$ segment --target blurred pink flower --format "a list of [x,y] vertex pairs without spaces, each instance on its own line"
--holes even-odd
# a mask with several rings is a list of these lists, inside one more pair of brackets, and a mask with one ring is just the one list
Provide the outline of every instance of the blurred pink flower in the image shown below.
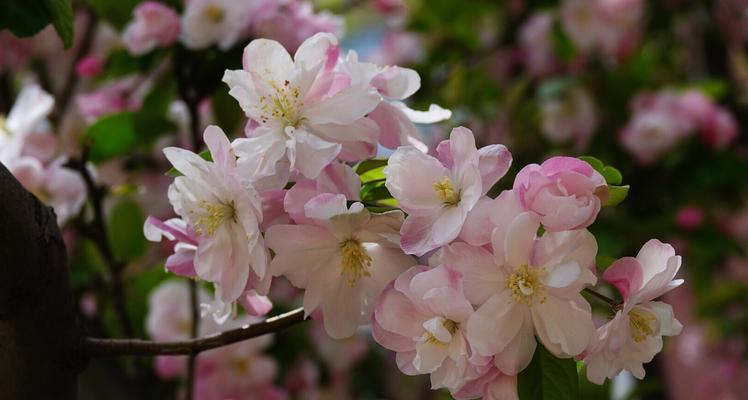
[[424,57],[424,51],[422,38],[416,34],[407,31],[395,30],[389,30],[384,36],[378,47],[370,54],[365,57],[367,61],[380,65],[395,65],[410,64],[418,62]]
[[76,103],[82,116],[86,122],[91,123],[103,116],[114,113],[129,110],[137,110],[140,106],[140,100],[134,97],[132,91],[138,77],[130,77],[112,82],[87,93],[79,94],[76,99]]
[[304,40],[320,32],[331,33],[338,37],[343,36],[344,26],[344,19],[325,11],[320,12],[315,14],[313,3],[307,1],[291,0],[261,0],[255,6],[252,16],[251,29],[257,37],[263,37],[280,42],[289,52],[295,51]]
[[170,7],[160,2],[154,1],[145,1],[137,6],[133,12],[134,19],[125,28],[122,39],[125,46],[132,54],[139,55],[145,54],[158,47],[166,47],[176,42],[179,37],[180,29],[180,22],[179,17],[176,12]]
[[228,50],[245,34],[250,25],[250,21],[253,6],[251,2],[232,0],[191,0],[187,3],[181,19],[181,41],[187,48],[195,50],[203,49],[215,44],[222,50]]
[[102,73],[104,68],[104,60],[98,56],[94,55],[89,55],[82,58],[75,66],[77,75],[81,77],[90,78],[96,77]]
[[550,13],[536,13],[529,17],[525,22],[520,29],[519,45],[522,50],[524,58],[524,62],[531,75],[538,76],[544,76],[550,73],[559,66],[559,62],[556,56],[551,42],[552,36],[553,18]]
[[692,231],[699,227],[704,220],[705,217],[704,212],[701,208],[693,206],[686,206],[681,208],[676,212],[675,219],[677,225],[682,229],[688,231]]
[[554,143],[562,143],[573,139],[576,148],[579,152],[585,148],[591,136],[597,128],[599,120],[597,108],[593,99],[587,90],[580,88],[574,88],[556,97],[542,99],[540,104],[542,119],[543,135]]
[[547,160],[540,165],[532,164],[525,166],[516,176],[513,189],[525,209],[537,213],[541,218],[541,222],[547,231],[560,231],[584,228],[593,223],[602,205],[607,200],[607,186],[604,178],[587,163],[578,159],[570,157],[554,157]]

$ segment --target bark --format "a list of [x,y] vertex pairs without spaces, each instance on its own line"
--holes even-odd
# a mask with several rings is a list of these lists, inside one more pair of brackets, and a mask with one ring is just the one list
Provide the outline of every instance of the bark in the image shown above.
[[77,376],[85,364],[82,335],[77,325],[75,307],[70,285],[64,244],[53,210],[43,204],[34,196],[22,187],[4,166],[0,163],[0,397],[5,400],[46,399],[74,400],[77,395]]

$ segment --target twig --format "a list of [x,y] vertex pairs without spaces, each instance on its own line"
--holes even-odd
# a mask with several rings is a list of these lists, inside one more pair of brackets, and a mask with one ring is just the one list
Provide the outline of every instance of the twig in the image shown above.
[[95,183],[86,165],[88,159],[89,147],[84,147],[80,160],[71,160],[70,165],[80,173],[85,183],[94,214],[91,225],[79,230],[94,243],[107,265],[111,282],[111,287],[115,311],[124,335],[129,338],[135,334],[126,310],[125,296],[121,279],[121,273],[125,265],[115,259],[110,243],[103,213],[103,200],[106,194],[106,189],[99,186]]
[[64,85],[60,93],[57,97],[55,113],[51,117],[53,123],[57,125],[67,109],[70,100],[77,85],[78,79],[76,72],[76,64],[89,52],[94,40],[98,21],[96,15],[90,9],[84,9],[88,19],[80,45],[77,48],[67,74]]
[[267,334],[277,332],[304,321],[304,310],[301,308],[270,318],[263,322],[223,332],[206,337],[181,341],[173,341],[163,342],[133,339],[113,339],[87,338],[83,341],[88,354],[95,357],[110,356],[144,356],[167,355],[195,355],[201,352],[228,345]]
[[606,296],[589,288],[584,288],[583,291],[604,302],[608,304],[612,309],[616,311],[620,309],[622,303]]

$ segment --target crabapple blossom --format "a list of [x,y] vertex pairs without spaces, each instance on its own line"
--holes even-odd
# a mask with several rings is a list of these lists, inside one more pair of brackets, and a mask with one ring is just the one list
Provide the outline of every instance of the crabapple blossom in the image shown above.
[[311,224],[289,225],[273,225],[265,234],[267,246],[276,253],[269,267],[274,276],[284,275],[294,286],[305,289],[303,304],[306,316],[321,308],[326,331],[334,338],[350,337],[359,325],[368,323],[374,306],[375,299],[386,285],[403,270],[415,264],[415,260],[404,254],[397,246],[399,239],[398,230],[402,222],[402,212],[394,211],[381,214],[372,214],[359,203],[354,203],[348,210],[345,196],[327,193],[316,196],[305,204],[306,217],[311,220]]
[[160,2],[152,1],[147,1],[138,5],[133,12],[134,20],[129,23],[125,28],[122,38],[124,45],[132,54],[139,55],[145,54],[158,47],[165,47],[170,45],[177,41],[179,37],[180,27],[179,15],[170,7]]
[[654,356],[662,350],[662,336],[674,336],[680,333],[682,326],[675,317],[671,305],[653,300],[682,284],[683,279],[674,279],[681,265],[681,257],[675,254],[673,247],[653,238],[643,246],[636,258],[628,257],[620,259],[608,268],[603,275],[604,280],[614,285],[622,295],[623,303],[613,319],[598,329],[599,341],[591,346],[583,357],[587,367],[587,377],[591,382],[602,384],[606,377],[613,378],[625,369],[639,379],[643,379],[645,373],[642,364],[651,361]]
[[602,205],[607,199],[607,185],[604,178],[586,162],[572,157],[553,157],[540,164],[530,164],[521,169],[515,178],[513,189],[525,209],[537,213],[541,218],[541,222],[547,231],[559,231],[584,228],[593,223]]
[[401,228],[401,247],[409,254],[422,255],[454,240],[459,234],[468,215],[482,196],[507,170],[511,161],[511,156],[503,146],[497,145],[482,149],[483,167],[481,167],[481,152],[476,149],[473,135],[470,130],[461,127],[453,129],[448,142],[442,142],[439,147],[441,151],[438,159],[423,153],[414,147],[400,147],[392,154],[384,171],[386,178],[386,186],[404,211],[410,214]]
[[571,357],[580,354],[594,339],[594,327],[589,304],[579,295],[584,286],[595,283],[596,277],[590,269],[594,264],[597,247],[594,237],[586,230],[547,232],[540,238],[536,237],[541,218],[531,212],[524,212],[514,218],[505,221],[494,230],[492,241],[493,252],[463,243],[454,243],[444,247],[440,262],[462,272],[466,297],[473,304],[479,306],[467,323],[467,338],[477,353],[483,356],[494,356],[494,364],[503,373],[515,375],[529,364],[536,347],[535,335],[557,357]]
[[292,58],[279,42],[265,39],[254,39],[244,50],[244,70],[226,71],[223,79],[230,88],[230,94],[238,101],[253,126],[250,138],[235,140],[234,147],[239,158],[240,168],[257,177],[277,174],[277,164],[285,159],[288,168],[297,169],[304,177],[315,179],[323,168],[340,155],[350,159],[368,158],[375,154],[378,131],[376,124],[363,117],[377,106],[381,98],[368,83],[351,84],[351,76],[332,70],[337,63],[339,50],[336,38],[331,34],[319,33],[304,41]]
[[249,27],[252,9],[251,3],[245,1],[227,0],[192,0],[187,3],[181,19],[181,41],[187,48],[197,50],[203,49],[215,44],[222,50],[228,50],[239,40]]
[[574,88],[559,96],[541,100],[542,132],[546,138],[555,143],[562,143],[574,139],[575,149],[584,149],[598,125],[598,113],[593,99],[584,88]]
[[7,117],[0,115],[0,162],[7,165],[12,161],[21,156],[27,136],[44,121],[51,111],[54,104],[54,98],[36,85],[28,85],[22,89],[17,98]]
[[103,72],[104,68],[104,60],[98,56],[94,55],[90,55],[82,58],[75,66],[76,74],[81,77],[91,78],[95,77],[99,75]]
[[284,208],[292,220],[298,224],[307,224],[311,222],[311,219],[306,217],[305,210],[305,206],[307,202],[318,195],[323,193],[342,194],[348,199],[354,201],[360,201],[359,194],[361,186],[361,182],[359,177],[351,167],[341,162],[333,162],[323,169],[319,176],[314,180],[303,178],[297,181],[292,188],[288,190],[283,201]]
[[76,99],[76,104],[81,114],[86,122],[91,123],[95,121],[102,116],[126,110],[134,110],[140,108],[140,101],[132,91],[138,78],[135,75],[109,83],[95,90],[90,92],[79,94]]
[[494,366],[478,378],[467,382],[459,391],[452,393],[453,397],[458,400],[463,400],[481,398],[485,400],[518,400],[517,383],[517,377],[503,374]]
[[553,16],[548,13],[538,13],[531,16],[522,26],[520,32],[520,44],[524,61],[530,73],[535,76],[543,76],[552,72],[560,64],[554,52],[551,39],[552,39]]
[[466,324],[474,310],[463,293],[461,274],[452,268],[441,266],[432,269],[416,266],[403,273],[385,289],[379,298],[372,319],[372,332],[374,337],[382,346],[397,352],[397,364],[401,371],[409,375],[430,374],[432,389],[445,388],[455,391],[462,387],[466,381],[479,377],[489,367],[490,357],[476,356],[465,336]]
[[183,176],[177,177],[169,188],[169,199],[175,211],[197,235],[199,239],[194,259],[195,274],[200,278],[214,283],[216,287],[216,299],[226,305],[236,301],[245,290],[246,284],[251,277],[250,270],[260,279],[266,278],[267,254],[259,228],[262,217],[262,209],[260,196],[251,185],[243,183],[236,171],[236,158],[229,142],[222,130],[214,125],[205,130],[204,138],[214,161],[210,162],[187,150],[171,147],[163,150],[166,157]]
[[85,184],[79,174],[72,170],[63,166],[67,159],[62,157],[45,166],[38,159],[31,157],[21,157],[10,163],[10,171],[27,190],[35,194],[40,200],[53,208],[57,217],[58,225],[63,225],[78,214],[86,199],[86,189]]
[[251,24],[251,29],[257,37],[263,37],[279,41],[288,51],[295,51],[305,39],[319,32],[327,32],[339,37],[343,34],[345,23],[344,19],[325,11],[315,14],[312,3],[307,1],[289,0],[261,0],[253,9]]

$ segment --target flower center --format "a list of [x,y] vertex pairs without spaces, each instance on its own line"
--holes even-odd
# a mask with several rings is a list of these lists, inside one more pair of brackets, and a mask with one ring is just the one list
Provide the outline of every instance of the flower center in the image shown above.
[[199,216],[194,224],[195,233],[202,235],[212,236],[221,224],[227,221],[236,221],[236,209],[233,201],[226,203],[210,203],[203,200],[198,203],[198,207],[203,210],[203,213]]
[[516,271],[506,278],[506,287],[511,290],[513,298],[519,303],[531,305],[533,298],[538,295],[540,304],[545,303],[545,296],[542,295],[543,285],[541,281],[541,275],[544,271],[525,265],[521,265]]
[[434,189],[444,204],[450,206],[454,206],[458,204],[460,200],[459,192],[456,192],[448,176],[444,176],[442,180],[438,181],[433,184]]
[[346,276],[348,284],[351,288],[363,277],[371,277],[369,270],[373,261],[357,238],[350,238],[340,243],[339,249],[341,258],[342,269],[341,276]]
[[0,114],[0,135],[11,136],[11,132],[6,123],[6,118],[4,115]]
[[[442,321],[442,325],[449,333],[452,337],[456,333],[459,328],[459,323],[449,319],[445,319]],[[442,342],[438,339],[430,332],[425,332],[425,342],[432,344],[440,344],[445,345],[449,343]]]
[[276,82],[269,83],[274,90],[272,94],[260,96],[261,123],[267,123],[270,119],[282,120],[289,126],[298,127],[301,122],[299,114],[299,109],[304,105],[300,100],[300,89],[286,80],[281,85]]
[[655,327],[654,325],[658,318],[651,312],[640,307],[634,307],[629,313],[629,324],[630,326],[632,339],[637,343],[644,341],[649,336],[655,335]]
[[214,4],[212,4],[204,9],[203,14],[205,16],[211,21],[216,24],[221,23],[224,19],[225,15],[225,11],[221,8]]
[[249,372],[250,364],[249,360],[242,358],[231,358],[229,361],[231,368],[235,370],[238,374],[243,375]]

